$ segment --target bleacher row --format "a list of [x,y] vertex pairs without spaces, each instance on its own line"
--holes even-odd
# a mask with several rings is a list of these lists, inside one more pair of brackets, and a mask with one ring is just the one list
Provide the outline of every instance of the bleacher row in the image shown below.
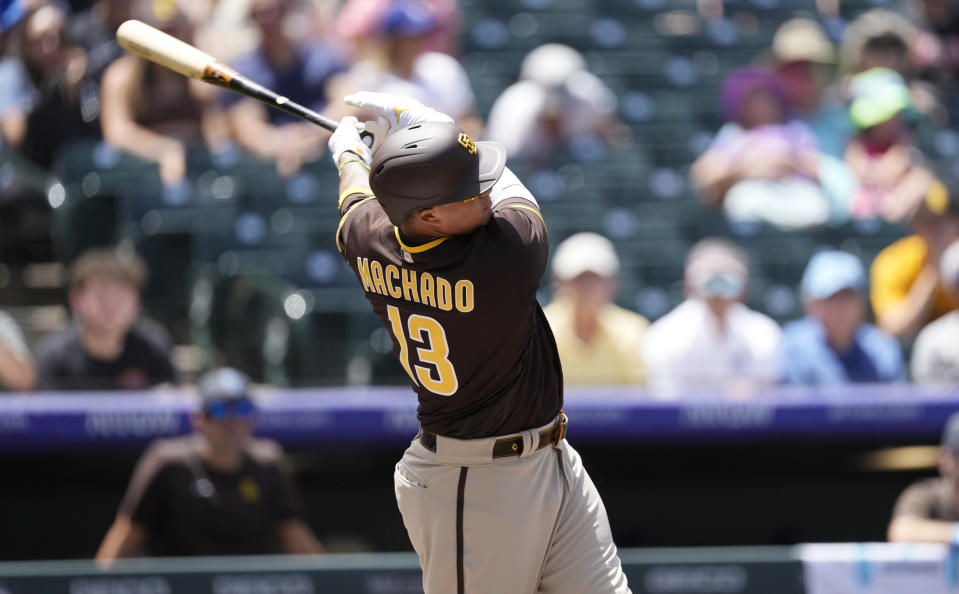
[[[516,78],[523,55],[543,42],[559,41],[582,50],[591,68],[618,94],[620,114],[633,131],[631,147],[617,151],[589,138],[552,157],[548,168],[534,172],[513,166],[541,201],[554,246],[571,233],[591,229],[614,239],[624,266],[620,303],[655,319],[682,300],[682,264],[689,246],[706,235],[731,236],[752,255],[749,304],[784,322],[801,314],[794,288],[809,256],[824,244],[856,252],[868,263],[880,249],[905,232],[904,228],[868,221],[807,233],[784,233],[767,227],[733,226],[700,205],[688,180],[688,165],[702,151],[721,122],[716,103],[717,86],[727,72],[755,58],[769,44],[778,24],[800,12],[815,13],[813,0],[741,0],[721,2],[723,17],[708,22],[700,17],[692,0],[463,0],[462,61],[471,78],[479,113],[485,117],[497,95]],[[187,181],[173,189],[162,187],[156,168],[95,141],[65,148],[45,189],[55,215],[57,244],[67,261],[89,245],[127,239],[145,256],[152,272],[145,307],[172,331],[177,342],[199,346],[200,367],[210,358],[247,368],[255,378],[285,385],[324,385],[402,379],[402,372],[384,352],[388,349],[334,245],[337,172],[324,158],[290,179],[280,179],[272,164],[249,157],[232,146],[212,155],[198,150],[189,156]],[[937,135],[941,169],[951,173],[959,148],[959,134],[946,130]],[[844,19],[886,1],[859,0],[840,3]]]

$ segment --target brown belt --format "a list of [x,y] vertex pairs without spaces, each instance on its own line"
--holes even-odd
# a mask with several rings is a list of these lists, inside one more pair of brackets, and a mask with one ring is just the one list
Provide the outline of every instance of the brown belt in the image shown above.
[[[551,445],[558,445],[566,435],[568,423],[568,416],[561,410],[558,417],[553,425],[539,431],[539,437],[536,451]],[[504,437],[496,440],[493,447],[492,454],[493,459],[521,455],[524,450],[523,438],[521,434],[516,436]],[[432,452],[436,453],[436,433],[425,431],[421,428],[417,436],[421,444]]]

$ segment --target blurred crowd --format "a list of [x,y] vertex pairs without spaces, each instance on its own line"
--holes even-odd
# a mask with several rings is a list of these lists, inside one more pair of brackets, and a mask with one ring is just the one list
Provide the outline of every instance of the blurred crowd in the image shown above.
[[[775,384],[815,385],[869,382],[959,383],[959,191],[930,148],[935,131],[957,125],[951,98],[959,72],[959,8],[945,0],[914,0],[897,11],[873,8],[837,31],[826,8],[782,23],[768,48],[729,73],[716,91],[716,108],[725,122],[688,170],[703,207],[733,223],[766,225],[792,234],[873,219],[902,227],[904,235],[869,261],[828,245],[811,257],[796,288],[806,315],[783,326],[745,304],[752,270],[747,253],[733,240],[706,236],[687,253],[683,284],[686,300],[658,319],[649,320],[617,303],[621,269],[615,244],[590,231],[554,241],[547,313],[555,333],[568,385],[646,385],[663,398],[719,390],[743,397]],[[470,135],[504,143],[514,164],[528,172],[546,166],[553,155],[589,137],[614,150],[630,145],[632,130],[619,116],[617,95],[581,52],[561,43],[546,43],[529,52],[517,67],[516,81],[503,89],[486,116],[476,108],[469,73],[458,58],[463,13],[455,0],[106,0],[85,1],[3,0],[0,4],[0,148],[5,158],[48,169],[60,148],[77,139],[95,138],[154,165],[165,188],[183,185],[189,151],[241,151],[272,163],[284,179],[324,157],[328,132],[250,99],[195,81],[122,51],[114,39],[117,25],[134,17],[202,48],[261,84],[333,118],[362,114],[339,99],[359,89],[408,95],[453,117]],[[70,262],[66,295],[71,321],[60,331],[29,347],[13,318],[0,312],[0,384],[13,391],[131,389],[180,384],[186,379],[172,360],[170,334],[140,311],[148,267],[129,245],[92,248]],[[8,185],[0,196],[6,217],[24,197]],[[700,11],[722,11],[722,3],[702,2]]]

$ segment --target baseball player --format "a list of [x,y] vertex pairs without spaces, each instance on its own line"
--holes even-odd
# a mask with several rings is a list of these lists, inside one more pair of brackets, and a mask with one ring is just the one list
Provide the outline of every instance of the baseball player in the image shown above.
[[422,569],[426,594],[542,592],[596,594],[629,592],[602,502],[576,451],[564,439],[567,421],[562,411],[562,372],[553,336],[535,295],[548,255],[547,231],[535,198],[505,166],[505,149],[494,142],[475,142],[447,116],[407,98],[362,91],[346,98],[346,102],[379,115],[370,125],[379,141],[371,152],[360,140],[356,118],[344,118],[328,143],[340,174],[338,247],[357,277],[368,300],[393,337],[393,350],[418,396],[421,429],[393,473],[397,502]]

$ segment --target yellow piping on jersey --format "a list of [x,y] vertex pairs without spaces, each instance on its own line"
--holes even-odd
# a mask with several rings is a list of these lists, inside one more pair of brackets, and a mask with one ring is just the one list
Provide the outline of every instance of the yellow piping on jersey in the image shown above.
[[371,188],[366,187],[350,187],[340,193],[338,204],[338,208],[340,208],[345,199],[351,195],[356,194],[372,194]]
[[505,207],[527,210],[534,213],[543,223],[545,229],[546,224],[540,212],[534,208],[522,205],[510,204]]
[[342,253],[342,247],[340,243],[340,231],[348,215],[360,205],[375,198],[371,196],[355,203],[342,215],[337,228],[335,236],[335,240],[338,251]]
[[449,238],[443,237],[415,247],[408,246],[402,241],[399,228],[394,226],[395,235],[400,247],[409,253],[421,253],[439,245],[447,240]]

